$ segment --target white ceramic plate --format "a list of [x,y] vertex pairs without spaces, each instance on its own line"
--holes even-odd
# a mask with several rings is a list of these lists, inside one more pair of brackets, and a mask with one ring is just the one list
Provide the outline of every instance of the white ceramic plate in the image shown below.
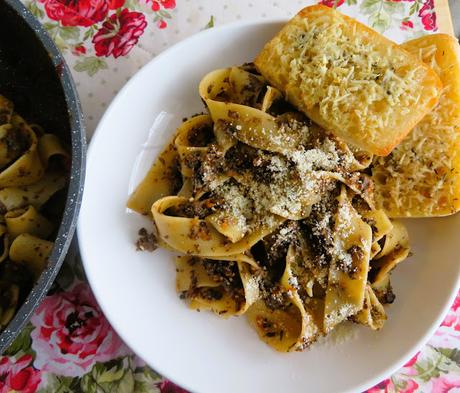
[[381,332],[375,332],[355,325],[351,337],[343,343],[317,345],[302,353],[279,354],[259,340],[244,318],[220,319],[210,313],[190,311],[175,293],[175,269],[171,255],[162,249],[153,253],[137,252],[134,245],[139,227],[150,225],[147,219],[126,211],[125,205],[130,192],[143,176],[154,158],[169,139],[182,118],[204,110],[197,91],[200,79],[211,70],[250,61],[266,42],[280,29],[282,21],[230,25],[205,31],[182,42],[160,55],[140,71],[116,97],[100,123],[89,150],[87,178],[78,230],[81,253],[88,278],[96,296],[108,319],[126,343],[154,369],[186,388],[199,393],[272,392],[343,392],[364,390],[387,376],[408,359],[434,332],[452,301],[458,287],[460,244],[458,232],[460,215],[441,219],[407,221],[415,255],[395,270],[393,280],[396,302],[388,308],[389,319]]

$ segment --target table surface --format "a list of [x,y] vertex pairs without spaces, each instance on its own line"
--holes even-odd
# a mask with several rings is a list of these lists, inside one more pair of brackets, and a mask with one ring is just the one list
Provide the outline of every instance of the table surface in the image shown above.
[[[75,79],[81,99],[90,138],[103,112],[122,86],[145,64],[167,47],[200,30],[242,19],[263,19],[275,17],[290,17],[302,7],[319,1],[307,0],[176,0],[42,0],[23,0],[24,4],[42,23],[64,54]],[[13,391],[26,393],[43,392],[78,393],[186,392],[183,389],[164,379],[133,354],[120,339],[104,317],[86,282],[81,264],[78,259],[66,261],[52,289],[25,329],[0,360],[0,393]],[[367,392],[447,392],[460,391],[460,298],[459,294],[441,326],[427,344],[402,369]],[[399,42],[434,32],[454,33],[448,0],[320,0],[325,5],[336,4],[341,11],[358,18]]]

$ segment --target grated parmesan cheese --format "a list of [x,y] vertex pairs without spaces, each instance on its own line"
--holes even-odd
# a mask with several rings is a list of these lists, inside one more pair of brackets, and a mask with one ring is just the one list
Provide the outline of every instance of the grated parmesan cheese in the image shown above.
[[451,214],[457,211],[460,207],[460,69],[457,52],[458,45],[453,38],[445,35],[433,35],[411,41],[403,45],[408,50],[419,55],[422,60],[438,72],[444,85],[438,106],[416,126],[409,135],[389,156],[375,159],[372,173],[376,190],[376,204],[392,217],[413,216],[437,216]]

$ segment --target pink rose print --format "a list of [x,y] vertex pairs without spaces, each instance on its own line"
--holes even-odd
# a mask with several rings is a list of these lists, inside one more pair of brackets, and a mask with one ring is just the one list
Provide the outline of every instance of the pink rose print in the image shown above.
[[189,393],[188,391],[176,385],[170,381],[168,380],[163,380],[162,382],[157,385],[157,387],[160,391],[162,393]]
[[340,7],[343,3],[344,5],[345,0],[322,0],[318,3],[332,8],[333,7]]
[[420,18],[425,30],[432,31],[437,30],[436,14],[434,11],[434,0],[425,0],[422,7],[420,9],[418,15]]
[[460,291],[455,300],[453,305],[449,311],[446,317],[434,335],[430,340],[429,343],[435,347],[448,348],[456,348],[460,339]]
[[458,390],[455,388],[460,388],[460,378],[456,376],[450,376],[446,375],[432,380],[431,382],[432,384],[432,388],[431,393],[445,393],[457,391]]
[[13,358],[3,357],[0,360],[0,393],[8,393],[13,391],[20,393],[32,393],[36,392],[41,381],[41,376],[40,371],[34,369],[31,365],[32,359],[33,359],[31,355],[24,355],[15,361]]
[[101,57],[103,56],[107,57],[111,55],[116,58],[127,55],[132,48],[136,45],[140,37],[143,33],[147,25],[144,14],[137,12],[132,12],[125,8],[119,15],[113,14],[105,21],[92,40],[97,56]]
[[75,1],[61,0],[38,0],[42,3],[44,3],[46,13],[50,19],[61,22],[63,26],[81,26],[88,27],[105,19],[109,9],[109,4],[108,0],[79,0]]
[[376,385],[364,393],[387,393],[394,392],[395,388],[393,383],[391,379],[387,379]]
[[76,377],[87,373],[96,362],[103,362],[128,353],[128,349],[113,330],[103,315],[87,284],[78,282],[69,292],[59,293],[46,297],[30,321],[35,327],[31,334],[32,342],[32,348],[37,354],[34,364],[36,368],[63,376]]
[[400,29],[403,30],[408,30],[413,28],[414,26],[413,22],[408,20],[409,21],[403,21],[401,24]]

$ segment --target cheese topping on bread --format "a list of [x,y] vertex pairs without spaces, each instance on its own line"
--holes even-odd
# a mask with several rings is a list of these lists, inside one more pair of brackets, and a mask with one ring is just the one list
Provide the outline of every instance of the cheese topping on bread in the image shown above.
[[374,160],[373,175],[375,183],[377,204],[393,217],[423,217],[448,215],[460,210],[460,49],[456,39],[446,34],[436,34],[422,37],[408,42],[401,45],[407,50],[418,56],[438,73],[444,86],[438,105],[413,129],[405,140],[393,150],[389,156]]
[[263,76],[284,93],[287,99],[313,120],[347,142],[376,155],[387,155],[436,104],[442,87],[438,76],[421,61],[391,41],[358,22],[328,7],[318,5],[304,8],[266,45],[255,61],[256,66]]

